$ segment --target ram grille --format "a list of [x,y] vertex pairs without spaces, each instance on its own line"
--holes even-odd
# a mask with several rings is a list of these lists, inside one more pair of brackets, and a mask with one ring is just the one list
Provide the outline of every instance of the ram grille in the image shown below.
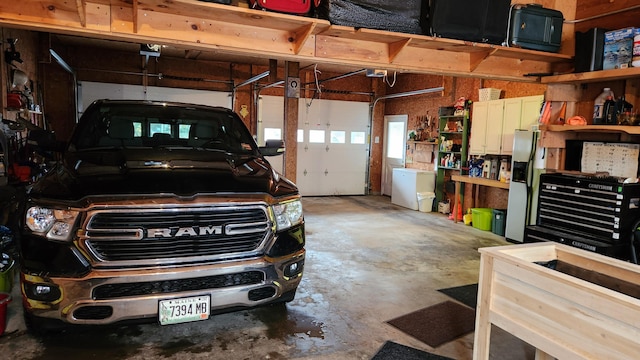
[[259,206],[243,207],[205,207],[193,208],[101,210],[92,212],[87,222],[85,234],[87,247],[99,261],[120,261],[187,258],[229,255],[236,256],[257,251],[262,246],[270,231],[270,226],[265,208]]

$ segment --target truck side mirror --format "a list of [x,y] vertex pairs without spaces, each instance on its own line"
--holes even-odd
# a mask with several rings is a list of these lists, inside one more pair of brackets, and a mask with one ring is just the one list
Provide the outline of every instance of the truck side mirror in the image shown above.
[[267,140],[264,147],[260,147],[259,149],[261,153],[265,156],[273,156],[282,155],[285,151],[285,144],[283,140]]

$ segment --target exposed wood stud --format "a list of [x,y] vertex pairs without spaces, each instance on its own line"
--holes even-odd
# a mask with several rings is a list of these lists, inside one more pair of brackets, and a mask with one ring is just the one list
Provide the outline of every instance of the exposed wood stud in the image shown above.
[[85,0],[76,0],[76,4],[79,17],[80,23],[82,27],[86,27],[86,7]]
[[292,39],[294,43],[294,54],[299,54],[304,45],[309,39],[316,27],[316,23],[311,23],[305,26],[304,26],[295,32],[295,37]]
[[138,13],[138,2],[137,0],[133,0],[132,3],[133,26],[133,33],[136,34],[138,33],[138,29],[139,27],[138,22],[139,24]]
[[397,55],[410,44],[411,40],[411,38],[403,40],[392,43],[389,44],[389,63],[393,63]]
[[470,53],[470,69],[468,69],[472,72],[486,59],[497,51],[497,49],[489,49],[488,51],[484,52],[476,52]]

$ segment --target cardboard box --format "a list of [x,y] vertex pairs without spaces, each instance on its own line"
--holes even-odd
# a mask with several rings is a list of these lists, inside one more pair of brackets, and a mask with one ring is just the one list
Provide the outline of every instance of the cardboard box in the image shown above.
[[633,50],[633,40],[635,32],[635,28],[631,27],[613,31],[605,32],[603,70],[613,69],[626,68],[631,66]]

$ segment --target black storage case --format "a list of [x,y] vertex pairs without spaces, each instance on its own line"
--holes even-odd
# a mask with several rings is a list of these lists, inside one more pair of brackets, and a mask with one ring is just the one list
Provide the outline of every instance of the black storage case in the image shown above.
[[574,72],[585,72],[601,70],[603,69],[604,39],[604,33],[610,30],[599,28],[593,28],[585,32],[575,32],[575,67]]
[[[424,32],[433,36],[476,42],[496,44],[502,44],[506,39],[508,17],[510,8],[510,0],[433,0],[429,1],[425,0],[425,4],[430,4],[428,12],[424,8],[422,25]],[[428,19],[423,17],[429,13]]]
[[332,24],[357,28],[365,28],[415,34],[422,34],[421,20],[422,0],[391,1],[377,0],[323,0],[317,10],[318,17],[329,20]]
[[552,52],[558,52],[560,48],[562,35],[563,17],[562,13],[557,10],[545,8],[537,4],[532,4],[526,5],[516,4],[511,7],[509,21],[508,42],[508,46],[514,46],[528,49]]

